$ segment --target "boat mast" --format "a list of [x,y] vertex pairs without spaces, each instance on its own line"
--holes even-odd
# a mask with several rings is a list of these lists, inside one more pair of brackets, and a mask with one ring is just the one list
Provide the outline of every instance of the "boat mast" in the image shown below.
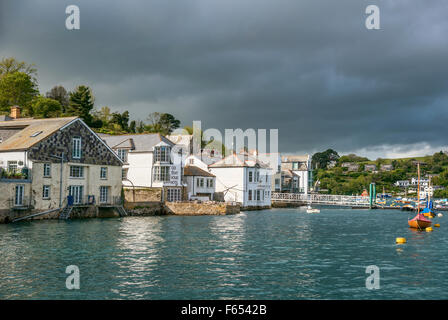
[[419,215],[420,203],[420,167],[419,162],[417,162],[418,176],[418,197],[417,212]]

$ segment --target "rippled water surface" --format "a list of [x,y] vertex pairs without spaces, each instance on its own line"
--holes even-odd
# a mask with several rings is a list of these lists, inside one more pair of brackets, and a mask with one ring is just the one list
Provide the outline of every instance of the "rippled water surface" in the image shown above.
[[[307,214],[304,209],[274,209],[270,210],[247,212],[231,216],[194,216],[136,217],[63,221],[50,220],[0,225],[0,298],[7,299],[421,299],[448,299],[448,240],[445,221],[447,217],[433,219],[442,226],[431,233],[411,231],[407,226],[408,213],[392,210],[322,209],[321,214]],[[78,265],[81,276],[81,290],[67,290],[65,284],[66,279],[65,268],[69,265]],[[380,290],[366,290],[366,268],[369,264],[380,267]],[[406,245],[395,245],[395,237],[407,237]]]

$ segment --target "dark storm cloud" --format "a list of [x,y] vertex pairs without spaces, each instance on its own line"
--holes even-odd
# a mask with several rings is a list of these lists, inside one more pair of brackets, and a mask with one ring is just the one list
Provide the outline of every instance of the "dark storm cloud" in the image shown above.
[[[129,110],[134,118],[141,119],[154,110],[173,113],[187,125],[193,120],[203,120],[203,127],[228,128],[279,128],[280,150],[287,152],[310,152],[329,147],[342,151],[378,149],[378,145],[400,145],[401,150],[410,144],[423,143],[435,148],[445,145],[447,109],[447,66],[448,46],[446,39],[448,4],[445,0],[427,2],[396,0],[380,1],[342,0],[338,1],[256,0],[157,0],[151,1],[13,1],[1,6],[0,56],[14,56],[38,65],[41,92],[61,83],[69,89],[84,82],[92,87],[97,99],[97,107],[107,105],[116,110]],[[81,9],[81,30],[67,31],[65,27],[65,6],[76,3]],[[365,7],[374,3],[381,8],[381,30],[370,31],[365,28]]]

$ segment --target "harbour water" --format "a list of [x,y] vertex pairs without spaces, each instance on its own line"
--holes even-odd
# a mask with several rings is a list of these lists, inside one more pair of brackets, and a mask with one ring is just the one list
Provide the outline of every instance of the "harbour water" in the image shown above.
[[[430,233],[413,231],[407,227],[407,219],[412,213],[393,210],[322,209],[320,214],[307,214],[304,208],[296,209],[277,209],[247,212],[229,216],[177,216],[135,217],[62,221],[52,220],[0,225],[0,299],[448,299],[448,242],[446,217],[433,219],[442,226]],[[380,267],[380,290],[366,289],[366,268],[369,264]],[[66,289],[66,268],[70,264],[80,268],[80,290]],[[396,236],[408,238],[406,245],[395,245]]]

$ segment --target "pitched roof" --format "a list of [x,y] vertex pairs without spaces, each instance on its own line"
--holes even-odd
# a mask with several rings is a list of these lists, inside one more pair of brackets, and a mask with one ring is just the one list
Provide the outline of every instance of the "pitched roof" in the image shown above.
[[246,155],[242,155],[232,154],[219,161],[215,163],[210,165],[209,167],[213,168],[226,167],[256,167],[269,168],[267,165],[261,162],[256,158],[251,156]]
[[17,119],[4,121],[0,121],[0,129],[3,133],[6,139],[0,142],[0,151],[26,150],[49,136],[74,120],[79,119],[76,117],[64,117],[62,118],[29,119]]
[[287,156],[282,156],[281,159],[282,162],[304,162],[309,161],[310,156],[308,155],[285,155]]
[[214,177],[216,176],[196,166],[188,165],[184,167],[184,176],[195,176],[210,177]]
[[123,148],[129,148],[131,152],[148,152],[152,151],[153,147],[161,142],[163,142],[171,146],[174,146],[174,143],[162,135],[158,133],[152,134],[144,134],[122,135],[114,135],[100,134],[100,136],[112,149]]

